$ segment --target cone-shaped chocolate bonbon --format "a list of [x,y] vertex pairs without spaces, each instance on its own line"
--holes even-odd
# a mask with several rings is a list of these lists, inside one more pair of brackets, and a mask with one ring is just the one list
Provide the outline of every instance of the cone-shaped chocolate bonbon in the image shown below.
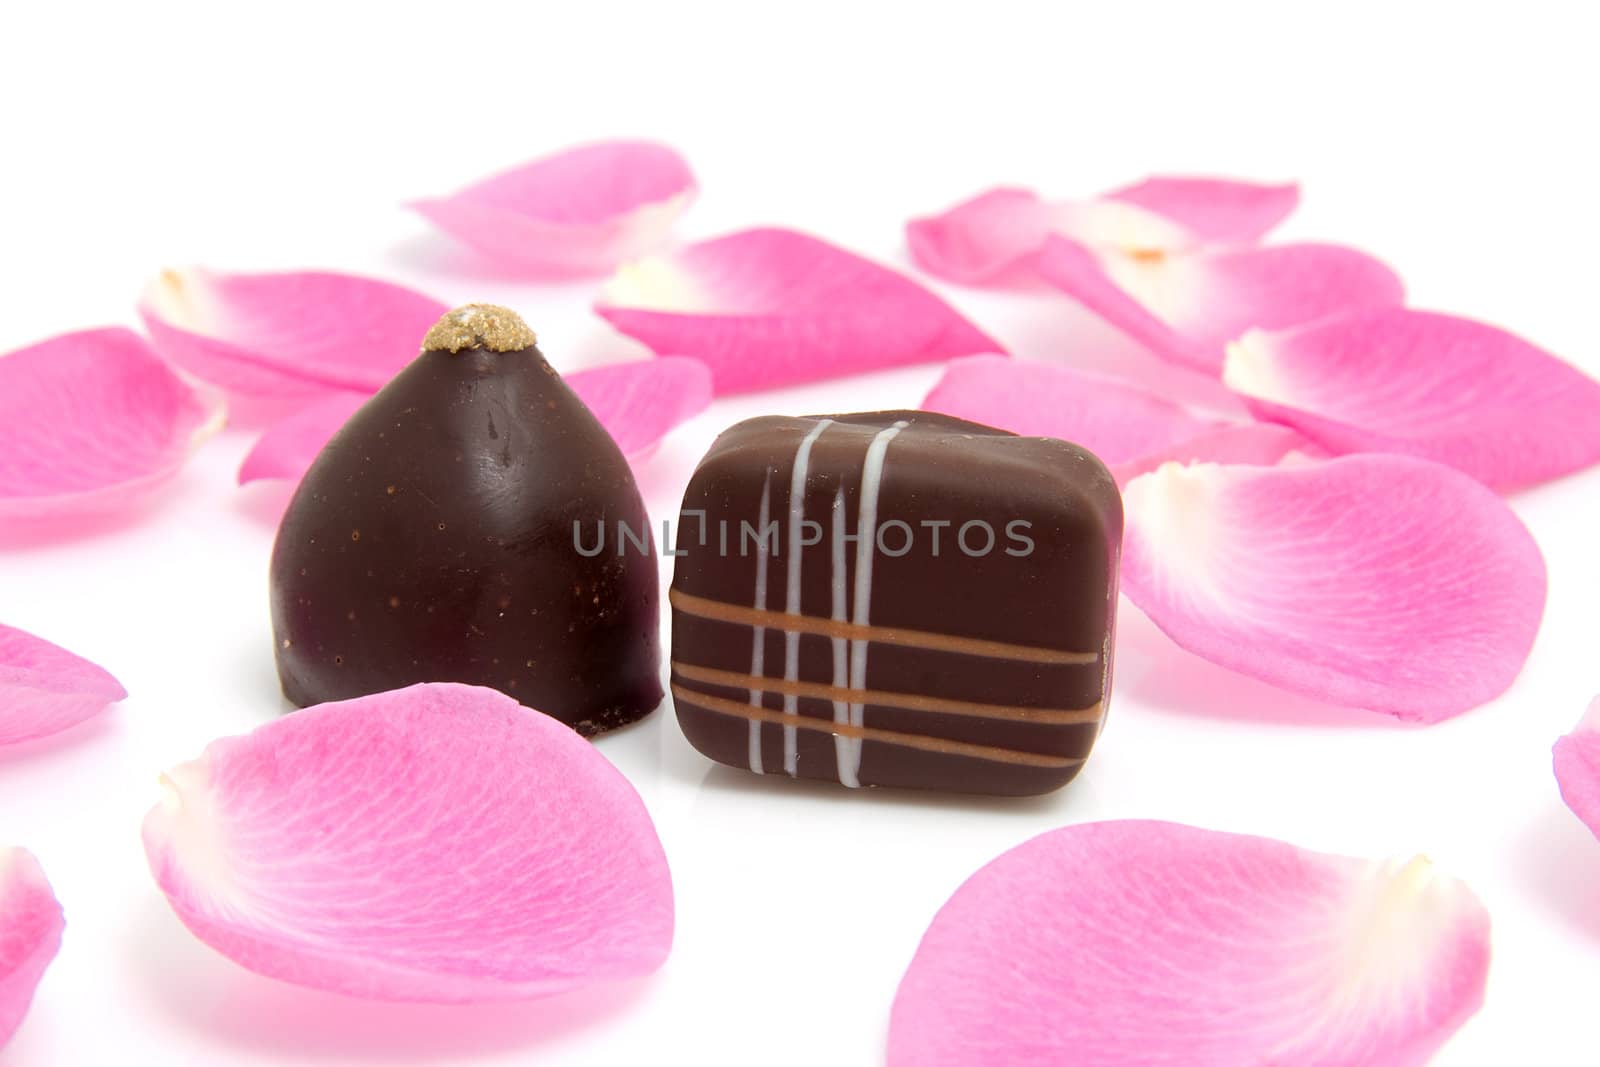
[[603,427],[547,363],[522,319],[503,308],[471,304],[444,317],[426,336],[421,355],[355,414],[312,464],[282,520],[271,564],[271,602],[278,669],[285,696],[301,707],[429,681],[452,681],[492,686],[588,735],[631,722],[650,712],[660,702],[657,567],[644,506],[627,462]]

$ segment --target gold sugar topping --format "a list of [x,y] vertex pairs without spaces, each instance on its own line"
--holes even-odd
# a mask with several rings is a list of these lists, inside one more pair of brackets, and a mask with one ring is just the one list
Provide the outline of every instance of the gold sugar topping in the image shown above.
[[517,313],[504,307],[490,304],[469,304],[450,311],[437,321],[423,339],[422,350],[455,353],[468,348],[481,347],[493,352],[510,352],[522,350],[536,345],[536,335]]

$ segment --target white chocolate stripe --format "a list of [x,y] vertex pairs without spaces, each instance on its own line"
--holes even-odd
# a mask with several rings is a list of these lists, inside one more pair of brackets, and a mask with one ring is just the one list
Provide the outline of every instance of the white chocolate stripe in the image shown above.
[[[767,594],[768,549],[766,540],[762,536],[757,545],[754,603],[755,611],[765,611]],[[764,773],[761,745],[761,722],[753,718],[749,722],[748,756],[749,768],[756,773]],[[765,628],[758,625],[753,627],[751,675],[756,678],[764,676]],[[759,528],[764,531],[769,520],[771,476],[769,469],[764,483],[759,510]],[[754,707],[762,706],[763,690],[752,687],[749,691],[749,704]]]
[[[845,549],[845,520],[844,493],[842,485],[837,491],[832,505],[831,541],[832,619],[837,623],[848,622],[848,597]],[[840,782],[850,788],[860,787],[855,771],[852,739],[836,733],[834,738],[837,772]],[[843,690],[848,681],[847,641],[841,636],[831,638],[833,661],[833,689]],[[849,702],[840,699],[836,691],[832,701],[835,724],[849,724]]]
[[[852,623],[859,628],[870,625],[870,606],[872,594],[872,569],[877,531],[877,505],[889,442],[910,424],[902,420],[877,433],[869,444],[863,464],[857,527],[858,534]],[[866,687],[868,640],[856,639],[851,642],[850,688],[860,690]],[[858,778],[862,754],[862,736],[858,734],[851,739],[851,775]],[[850,725],[858,731],[864,726],[864,704],[852,703],[849,709]]]
[[[804,552],[802,537],[805,507],[805,491],[812,446],[833,420],[823,418],[802,439],[796,452],[790,486],[788,532],[784,547],[787,565],[787,582],[786,613],[790,615],[802,615],[801,594],[802,559]],[[794,725],[785,725],[783,729],[784,769],[791,778],[798,774],[798,731]],[[785,680],[791,682],[798,680],[798,657],[800,633],[793,631],[785,631]],[[797,715],[797,697],[784,695],[784,713],[789,716]],[[761,536],[765,537],[765,524],[763,520]]]

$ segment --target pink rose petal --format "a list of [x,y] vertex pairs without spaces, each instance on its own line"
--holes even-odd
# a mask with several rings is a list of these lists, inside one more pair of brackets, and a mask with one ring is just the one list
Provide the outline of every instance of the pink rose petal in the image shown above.
[[1165,399],[1129,385],[1038,362],[994,356],[973,356],[952,361],[923,403],[924,408],[1030,436],[1044,436],[1069,440],[1091,451],[1109,465],[1130,461],[1210,431],[1222,424],[1217,420],[1204,419]]
[[1091,252],[1085,245],[1051,235],[1036,263],[1046,280],[1160,356],[1206,371],[1221,371],[1225,344],[1252,328],[1282,329],[1337,314],[1400,304],[1404,291],[1398,278],[1386,265],[1354,249],[1328,245],[1300,244],[1171,255],[1134,256],[1115,252]]
[[412,207],[446,232],[495,261],[537,274],[556,275],[601,273],[663,244],[674,222],[693,200],[697,186],[688,165],[672,148],[648,142],[615,141],[569,149],[477,183],[449,197],[417,201]]
[[921,407],[1030,436],[1046,436],[1069,440],[1092,451],[1110,467],[1121,484],[1170,460],[1272,464],[1306,442],[1300,435],[1284,427],[1258,423],[1232,424],[1195,415],[1179,405],[1137,387],[1037,362],[993,356],[974,356],[953,360]]
[[1047,202],[1029,189],[998,186],[936,215],[913,219],[907,226],[907,238],[914,261],[923,269],[943,279],[972,284],[991,281],[1038,253],[1051,232],[1091,247],[1133,253],[1185,251],[1209,243],[1237,245],[1255,242],[1297,207],[1299,191],[1295,184],[1273,185],[1204,178],[1153,177],[1091,200]]
[[1139,207],[1178,223],[1201,242],[1223,244],[1248,244],[1256,242],[1294,211],[1299,201],[1299,189],[1296,183],[1268,184],[1209,178],[1153,177],[1106,194],[1105,198]]
[[1075,825],[1043,834],[1000,856],[964,883],[933,919],[900,986],[891,1016],[888,1063],[893,1067],[1044,1067],[1048,1065],[1227,1067],[1419,1067],[1482,1005],[1489,961],[1489,916],[1467,886],[1438,872],[1426,858],[1377,862],[1307,851],[1280,841],[1150,821],[1118,821]]
[[1243,395],[1258,416],[1288,424],[1334,452],[1383,451],[1412,454],[1454,466],[1495,487],[1516,487],[1555,477],[1600,462],[1600,383],[1533,345],[1497,328],[1446,315],[1389,307],[1275,333],[1252,331],[1229,346],[1223,382]]
[[1222,424],[1126,462],[1111,465],[1111,471],[1120,486],[1124,486],[1135,477],[1152,471],[1169,462],[1184,464],[1208,462],[1238,465],[1272,466],[1297,453],[1308,457],[1321,451],[1292,429],[1268,423],[1248,422]]
[[145,848],[156,879],[183,923],[211,947],[253,971],[295,983],[373,999],[448,1002],[524,999],[649,973],[660,967],[670,947],[673,924],[672,886],[660,843],[638,793],[594,747],[563,725],[491,689],[453,684],[427,684],[296,712],[243,736],[215,741],[200,758],[165,775],[166,795],[144,821]]
[[1554,768],[1561,795],[1566,804],[1596,835],[1600,837],[1600,696],[1590,704],[1585,715],[1573,732],[1560,738],[1554,746]]
[[1366,708],[1416,722],[1434,723],[1495,698],[1511,684],[1529,653],[1545,606],[1546,576],[1542,555],[1525,527],[1493,492],[1449,467],[1407,457],[1363,454],[1300,467],[1167,466],[1129,482],[1124,494],[1127,519],[1121,588],[1167,635],[1192,652],[1234,670],[1330,703]]
[[64,924],[63,914],[42,869],[33,855],[23,849],[0,847],[0,1048],[4,1047],[19,1027],[30,1005],[36,988],[44,972],[59,950]]
[[[647,455],[667,432],[707,408],[712,390],[710,370],[697,360],[680,357],[662,357],[586,369],[565,375],[564,379],[610,432],[627,457],[638,459]],[[270,478],[298,480],[330,439],[369,398],[361,394],[339,393],[331,395],[274,424],[262,435],[244,461],[238,475],[239,484]]]
[[921,269],[946,280],[970,284],[989,281],[1036,253],[1053,225],[1049,208],[1035,193],[1024,189],[1003,187],[984,192],[938,215],[913,219],[905,229],[912,258]]
[[215,398],[197,392],[171,371],[134,332],[120,327],[68,333],[0,357],[0,525],[11,521],[72,520],[126,511],[144,502],[176,474],[196,444],[221,424],[221,409]]
[[1075,241],[1053,236],[1046,241],[1035,262],[1040,275],[1048,282],[1069,295],[1089,310],[1151,351],[1176,362],[1208,370],[1213,358],[1203,344],[1185,338],[1112,280],[1098,256],[1086,246]]
[[16,628],[0,625],[0,746],[58,733],[86,720],[128,695],[119,682],[102,668],[58,646]]
[[1004,351],[937,296],[902,275],[812,237],[780,228],[744,231],[627,265],[609,283],[595,310],[619,330],[643,342],[658,354],[692,356],[709,364],[719,395],[982,352]]
[[652,360],[617,363],[573,372],[564,379],[604,426],[628,458],[646,456],[667,432],[706,409],[713,395],[712,371],[699,360],[680,357],[659,357]]
[[374,392],[417,355],[421,337],[450,308],[422,294],[385,281],[329,272],[242,274],[168,270],[146,292],[139,308],[156,349],[185,371],[228,392],[241,421],[256,422],[276,418],[332,391]]
[[360,393],[336,392],[313,401],[298,411],[274,422],[258,439],[242,463],[237,476],[240,485],[266,479],[282,479],[298,481],[331,438],[371,396]]

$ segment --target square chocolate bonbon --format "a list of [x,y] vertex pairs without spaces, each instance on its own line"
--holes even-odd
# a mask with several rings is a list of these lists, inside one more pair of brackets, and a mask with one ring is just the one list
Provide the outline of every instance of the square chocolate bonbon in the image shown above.
[[676,534],[672,605],[672,690],[680,723],[691,744],[715,761],[764,773],[878,785],[1011,795],[1047,793],[1075,777],[1100,732],[1110,681],[1122,515],[1116,484],[1098,458],[1065,440],[1025,437],[930,412],[896,411],[803,418],[766,417],[740,422],[719,437],[690,480]]

